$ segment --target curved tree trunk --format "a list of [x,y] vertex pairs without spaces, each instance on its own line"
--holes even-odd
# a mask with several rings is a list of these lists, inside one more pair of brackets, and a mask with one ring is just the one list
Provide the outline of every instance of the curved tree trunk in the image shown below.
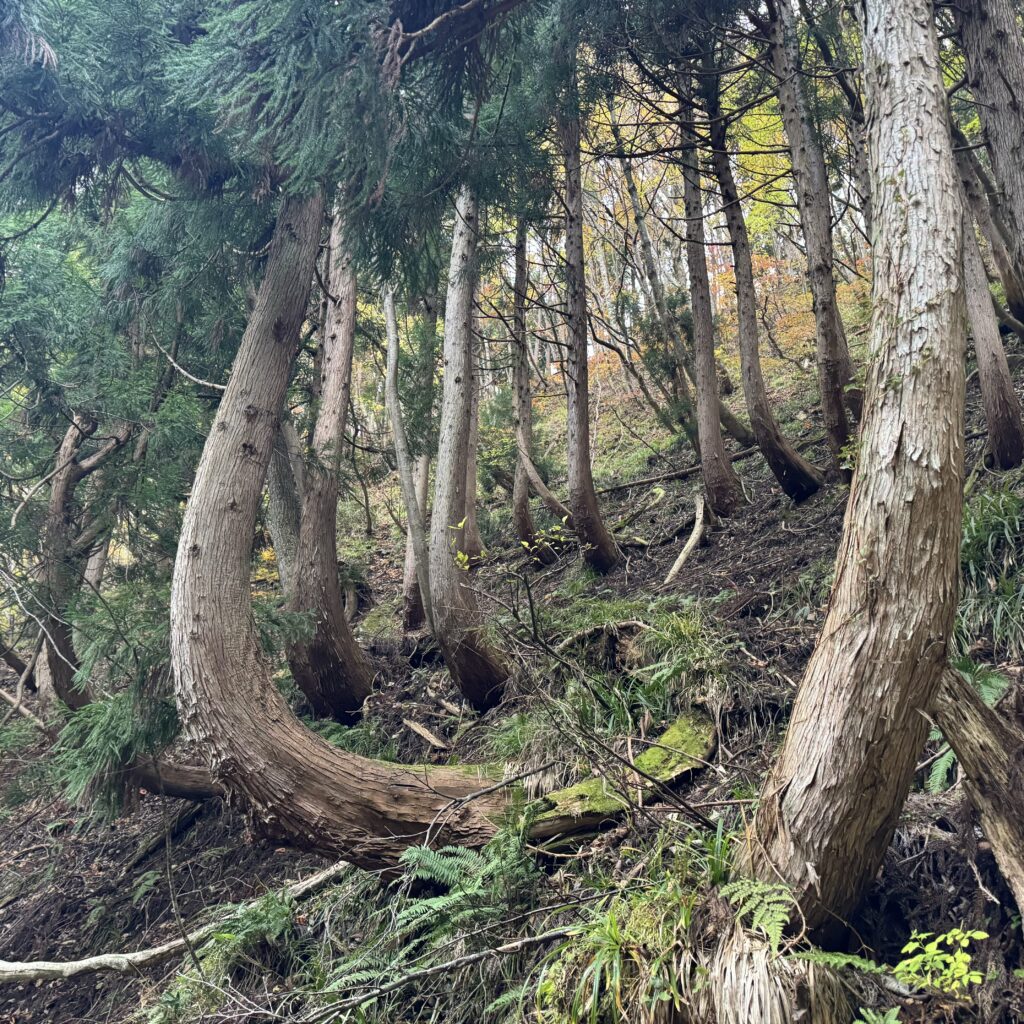
[[1024,119],[1021,114],[1024,101],[1024,43],[1012,0],[965,0],[956,7],[961,39],[966,60],[968,84],[977,102],[977,111],[983,125],[996,179],[1002,193],[1003,213],[1007,221],[1007,239],[1013,266],[1020,274],[1024,268]]
[[512,521],[517,538],[536,559],[548,564],[554,561],[555,554],[546,542],[539,542],[530,509],[530,478],[528,466],[532,468],[532,405],[526,319],[528,280],[527,247],[527,222],[520,216],[516,226],[513,326],[511,342],[512,353],[513,416],[517,453],[512,492]]
[[712,165],[719,185],[733,252],[741,371],[744,393],[753,432],[769,466],[785,493],[796,501],[802,501],[817,491],[823,483],[822,474],[790,445],[782,433],[770,408],[760,363],[758,338],[757,307],[749,240],[728,153],[725,123],[721,115],[719,93],[720,84],[714,75],[709,75],[705,82],[708,111],[711,122]]
[[[794,15],[789,0],[770,0],[769,52],[778,83],[777,93],[784,127],[789,144],[796,198],[806,248],[808,271],[816,329],[816,359],[823,420],[835,471],[840,472],[841,453],[849,442],[850,430],[844,407],[844,388],[852,381],[852,368],[844,329],[838,307],[833,272],[833,248],[829,185],[824,155],[812,121],[803,83]],[[852,391],[854,411],[859,412],[862,396]]]
[[584,559],[591,568],[599,572],[608,572],[618,563],[620,555],[614,539],[602,520],[592,477],[589,414],[588,326],[583,239],[583,204],[580,157],[580,123],[577,111],[559,116],[558,130],[565,167],[566,281],[568,320],[568,350],[565,368],[568,412],[568,488],[573,527],[580,541]]
[[[390,418],[403,499],[406,506],[409,543],[407,547],[412,553],[411,565],[415,592],[407,584],[404,588],[404,619],[407,630],[417,616],[417,603],[420,620],[425,619],[433,627],[433,615],[430,599],[429,554],[425,521],[429,456],[423,455],[418,466],[420,480],[415,479],[398,393],[398,369],[400,344],[393,292],[388,290],[384,297],[387,344],[386,401]],[[407,549],[406,578],[410,567]]]
[[969,211],[964,211],[963,270],[969,328],[976,352],[980,386],[988,431],[988,446],[996,467],[1009,470],[1024,461],[1024,425],[1020,403],[1015,392],[988,286],[988,282]]
[[171,593],[171,647],[179,712],[187,735],[206,753],[217,781],[247,802],[251,812],[268,830],[367,867],[392,866],[403,847],[418,841],[480,845],[495,829],[487,814],[500,802],[491,796],[453,807],[450,801],[480,789],[481,782],[467,770],[389,766],[340,751],[304,728],[288,709],[261,654],[252,617],[249,568],[252,533],[309,288],[322,216],[321,197],[283,200],[260,291],[202,455],[184,518]]
[[[730,515],[742,501],[742,488],[725,449],[717,416],[718,388],[714,349],[714,329],[710,287],[706,258],[700,176],[695,143],[684,135],[682,158],[682,169],[686,226],[686,255],[693,317],[696,376],[697,407],[702,477],[711,509],[718,515]],[[688,98],[690,85],[687,81],[684,93]],[[687,117],[692,120],[692,103]]]
[[498,703],[508,672],[497,654],[486,644],[482,635],[482,617],[466,571],[456,560],[465,508],[466,458],[468,438],[472,348],[473,303],[475,287],[478,226],[478,203],[471,191],[464,186],[457,199],[445,316],[442,408],[436,468],[435,500],[431,523],[429,566],[434,633],[452,677],[469,703],[481,710]]
[[869,377],[858,467],[853,481],[829,607],[818,644],[805,670],[781,754],[765,783],[742,866],[764,880],[792,885],[808,928],[824,932],[840,927],[873,880],[892,836],[929,725],[925,717],[939,686],[957,605],[963,474],[965,308],[961,276],[962,210],[949,138],[935,29],[928,0],[867,0],[864,43],[875,225],[873,304]]
[[311,614],[311,634],[291,643],[287,656],[293,677],[316,715],[348,720],[358,712],[372,688],[373,668],[352,634],[346,615],[337,562],[337,519],[338,481],[351,386],[351,374],[356,322],[356,277],[343,235],[342,217],[336,212],[332,223],[328,306],[319,361],[319,382],[316,423],[313,434],[311,459],[305,475],[301,515],[292,584],[286,606],[290,612]]

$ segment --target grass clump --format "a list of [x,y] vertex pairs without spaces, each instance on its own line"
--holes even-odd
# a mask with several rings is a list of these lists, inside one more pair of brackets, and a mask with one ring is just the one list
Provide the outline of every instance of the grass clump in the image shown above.
[[1007,486],[997,490],[980,492],[965,506],[961,551],[962,591],[956,627],[956,639],[959,648],[964,654],[980,643],[989,645],[994,658],[1018,660],[1024,655],[1024,500]]

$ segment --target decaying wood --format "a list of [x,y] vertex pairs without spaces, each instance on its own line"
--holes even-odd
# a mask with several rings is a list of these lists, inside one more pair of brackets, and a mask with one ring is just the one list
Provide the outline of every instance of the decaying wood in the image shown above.
[[991,843],[997,863],[1020,908],[1024,909],[1024,731],[1009,719],[987,706],[971,685],[952,669],[948,669],[943,675],[935,704],[935,715],[944,736],[956,753],[963,771],[966,789],[979,814],[983,831]]
[[562,653],[585,641],[602,634],[615,634],[628,630],[646,630],[650,628],[648,624],[639,620],[625,620],[617,622],[603,623],[589,626],[572,634],[558,643],[554,650],[558,653]]

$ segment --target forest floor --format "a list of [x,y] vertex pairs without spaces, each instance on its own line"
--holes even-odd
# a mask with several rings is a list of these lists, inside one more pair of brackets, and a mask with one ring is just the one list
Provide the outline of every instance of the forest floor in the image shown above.
[[[424,637],[402,637],[394,596],[400,585],[402,545],[384,516],[360,548],[365,557],[360,637],[385,667],[386,680],[368,704],[363,726],[318,726],[325,736],[355,751],[398,761],[503,762],[509,774],[536,770],[528,785],[538,793],[585,778],[604,750],[632,752],[632,743],[659,732],[683,703],[713,717],[719,730],[714,763],[690,777],[677,795],[730,830],[741,828],[772,759],[800,676],[822,621],[848,490],[835,481],[799,507],[782,497],[757,456],[737,462],[749,501],[739,513],[710,532],[671,586],[663,582],[691,528],[698,478],[668,479],[610,490],[602,496],[604,512],[628,546],[626,564],[604,579],[589,575],[570,546],[552,567],[533,568],[506,528],[508,497],[499,487],[482,498],[482,517],[489,558],[475,573],[496,641],[520,664],[509,700],[482,719],[466,712]],[[176,834],[172,825],[189,806],[139,793],[136,806],[113,823],[92,823],[54,789],[46,745],[16,718],[0,730],[0,957],[11,960],[62,959],[152,946],[202,922],[229,917],[225,904],[244,902],[319,869],[327,862],[271,844],[249,830],[241,811],[211,801]],[[871,898],[851,924],[863,950],[882,963],[895,963],[912,930],[942,932],[958,925],[988,932],[973,965],[990,979],[973,999],[907,996],[901,1020],[1016,1020],[1024,1016],[1024,990],[1011,971],[1022,963],[1021,922],[952,770],[942,786],[926,784],[942,742],[932,741]],[[188,965],[187,959],[132,976],[106,974],[0,989],[0,1024],[188,1019],[188,1013],[153,1015],[162,993]],[[657,801],[629,812],[614,828],[565,851],[546,849],[536,855],[552,892],[564,887],[565,857],[586,865],[585,871],[623,884],[644,869],[676,805]],[[191,1019],[258,1021],[273,992],[288,988],[296,965],[267,941],[249,957],[230,1016],[194,1015]],[[688,466],[687,452],[672,449],[649,456],[633,451],[625,478],[656,477]],[[977,638],[971,652],[1021,689],[1021,663]],[[980,466],[984,446],[976,382],[970,392],[968,466]],[[805,453],[823,465],[827,456],[811,418],[786,424],[804,430]],[[1024,494],[1021,474],[1005,479],[983,471],[974,489],[1007,488]],[[297,915],[290,926],[312,929],[323,917]],[[551,650],[572,661],[571,669],[552,668]],[[580,644],[559,648],[573,634],[586,634]],[[523,970],[535,968],[540,953],[523,961]],[[640,413],[630,430],[647,431]],[[615,624],[640,621],[649,629]],[[636,448],[620,430],[621,445]]]

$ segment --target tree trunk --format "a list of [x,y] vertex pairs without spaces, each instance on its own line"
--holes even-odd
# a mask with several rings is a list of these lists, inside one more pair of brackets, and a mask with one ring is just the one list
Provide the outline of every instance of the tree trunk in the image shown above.
[[486,797],[453,807],[450,802],[481,788],[477,775],[462,769],[389,766],[346,753],[321,740],[294,718],[271,678],[259,646],[252,617],[250,589],[251,539],[312,274],[323,209],[321,196],[283,201],[260,291],[202,455],[184,518],[171,593],[171,647],[179,711],[186,734],[206,753],[218,782],[246,801],[253,816],[269,830],[296,843],[343,856],[364,867],[393,866],[400,851],[415,841],[478,845],[495,831],[488,814],[500,801]]
[[[641,203],[630,160],[623,155],[619,161],[637,228],[642,260],[656,312],[664,335],[670,344],[670,353],[675,366],[674,383],[679,406],[679,420],[685,434],[695,453],[700,457],[701,451],[698,439],[697,415],[689,385],[686,368],[689,361],[685,343],[678,322],[670,314],[648,227],[647,220]],[[622,153],[624,149],[615,111],[614,99],[610,97],[608,102],[611,128],[616,147]],[[715,396],[717,400],[717,380]]]
[[426,538],[430,469],[430,456],[425,451],[416,460],[413,476],[416,499],[419,510],[419,516],[423,524],[425,549],[423,555],[417,556],[412,521],[408,524],[403,580],[402,602],[403,610],[403,629],[408,632],[419,629],[427,620],[424,598],[424,594],[429,595],[429,587],[421,588],[418,576],[419,559],[426,558],[421,563],[429,567],[429,543]]
[[990,842],[999,868],[1014,895],[1019,909],[1024,909],[1024,733],[1018,725],[987,706],[971,685],[952,669],[946,669],[935,702],[936,719],[945,737],[958,757],[969,797],[979,813],[983,831]]
[[1024,426],[1020,403],[1015,392],[988,286],[988,282],[969,211],[964,210],[963,270],[969,328],[976,354],[980,386],[988,431],[988,447],[995,465],[1001,469],[1011,469],[1024,461]]
[[477,491],[478,485],[477,462],[477,451],[479,440],[479,408],[481,385],[479,370],[479,340],[474,336],[471,340],[470,360],[471,374],[468,384],[470,394],[465,463],[466,483],[461,548],[469,560],[470,567],[475,568],[484,557],[484,547],[477,520]]
[[529,356],[527,342],[526,312],[528,295],[527,222],[520,216],[516,226],[512,346],[513,416],[517,453],[512,492],[512,520],[517,539],[539,561],[550,564],[555,560],[555,554],[547,543],[538,540],[530,508],[530,478],[528,466],[532,466],[532,405]]
[[290,418],[283,414],[280,426],[275,436],[267,483],[267,523],[275,553],[281,590],[285,594],[291,593],[297,556],[301,515],[305,486],[305,470],[302,459],[301,444],[295,427]]
[[319,362],[320,374],[317,415],[312,441],[312,457],[306,472],[294,575],[286,607],[289,611],[312,615],[312,633],[290,644],[288,658],[293,677],[317,716],[332,716],[341,721],[351,720],[371,691],[374,672],[369,661],[352,634],[345,611],[337,561],[337,519],[338,481],[351,385],[351,374],[356,322],[356,281],[354,268],[343,236],[342,217],[336,212],[332,225],[328,307]]
[[785,493],[795,501],[802,501],[817,491],[824,482],[821,473],[791,446],[782,433],[770,409],[759,357],[757,306],[749,240],[727,149],[726,125],[721,115],[719,91],[721,83],[710,73],[705,79],[708,113],[711,120],[712,164],[720,189],[733,252],[741,371],[744,393],[753,432],[769,466]]
[[863,32],[875,226],[873,305],[868,386],[859,457],[836,566],[836,578],[819,641],[805,671],[782,750],[766,782],[743,859],[745,868],[764,880],[790,883],[808,927],[828,936],[858,904],[876,874],[894,830],[929,725],[924,714],[932,704],[944,667],[957,604],[963,475],[965,309],[961,276],[962,210],[949,138],[935,29],[928,0],[867,0]]
[[[430,600],[429,553],[425,524],[427,480],[429,473],[429,456],[423,455],[420,461],[420,480],[414,478],[412,461],[399,399],[398,386],[398,368],[400,345],[393,292],[388,290],[384,297],[387,343],[386,400],[391,422],[396,457],[403,497],[407,512],[408,533],[412,555],[412,574],[415,591],[410,585],[405,585],[403,607],[406,626],[417,617],[417,603],[419,616],[433,626],[433,615]],[[409,574],[409,559],[407,550],[406,578]]]
[[90,702],[87,687],[76,685],[74,680],[78,667],[71,624],[66,613],[79,583],[72,547],[72,506],[75,490],[83,475],[78,455],[82,445],[95,432],[98,425],[90,416],[75,416],[66,432],[56,456],[56,471],[51,479],[47,513],[41,537],[41,557],[45,590],[45,613],[42,617],[45,639],[41,667],[50,684],[40,694],[45,698],[53,696],[72,710],[78,710]]
[[1012,315],[1018,319],[1024,318],[1024,284],[1010,254],[1006,227],[1002,216],[993,209],[992,198],[986,193],[984,185],[979,177],[976,158],[967,148],[968,142],[954,125],[954,151],[962,185],[975,220],[988,246],[1006,297],[1007,305]]
[[1024,42],[1011,0],[966,0],[956,8],[966,64],[968,83],[977,103],[978,114],[984,127],[995,176],[1002,193],[1004,215],[1007,221],[1007,236],[1013,268],[1020,274],[1024,265],[1024,120],[1021,113],[1024,100]]
[[[710,506],[714,514],[726,516],[732,513],[742,501],[743,494],[739,479],[725,450],[717,415],[718,387],[714,348],[714,329],[709,278],[706,259],[700,176],[695,143],[684,135],[682,158],[682,168],[686,225],[686,255],[692,308],[695,352],[698,429],[702,475]],[[684,89],[689,109],[687,116],[692,120],[692,105],[689,101],[689,84],[688,80]]]
[[858,89],[846,64],[828,36],[816,19],[806,0],[798,0],[798,6],[811,33],[826,65],[832,73],[848,104],[848,115],[845,119],[851,152],[851,171],[860,200],[865,235],[870,242],[872,231],[872,221],[870,171],[867,150],[865,118],[862,100]]
[[472,375],[472,334],[478,226],[478,203],[470,189],[463,187],[457,200],[445,317],[443,392],[436,472],[435,497],[430,536],[429,569],[435,635],[451,675],[468,701],[480,710],[498,703],[508,672],[498,656],[487,644],[482,635],[482,617],[466,571],[456,560],[465,508],[466,460]]
[[[807,258],[809,281],[816,327],[816,359],[823,420],[835,470],[840,473],[842,453],[849,441],[850,432],[844,408],[844,388],[852,381],[852,370],[846,337],[838,307],[833,272],[833,249],[829,185],[824,156],[812,119],[804,90],[794,15],[789,0],[770,0],[769,54],[778,80],[777,90],[781,114],[790,149],[795,191]],[[859,397],[853,404],[859,412]]]
[[[566,380],[568,415],[568,488],[573,527],[580,541],[584,559],[591,568],[602,573],[607,572],[618,563],[620,555],[614,540],[602,520],[592,477],[589,416],[588,317],[586,300],[583,237],[583,204],[580,157],[580,124],[578,111],[559,115],[558,131],[565,165],[566,281],[568,320],[568,347],[566,363]],[[576,102],[574,89],[572,102]]]

